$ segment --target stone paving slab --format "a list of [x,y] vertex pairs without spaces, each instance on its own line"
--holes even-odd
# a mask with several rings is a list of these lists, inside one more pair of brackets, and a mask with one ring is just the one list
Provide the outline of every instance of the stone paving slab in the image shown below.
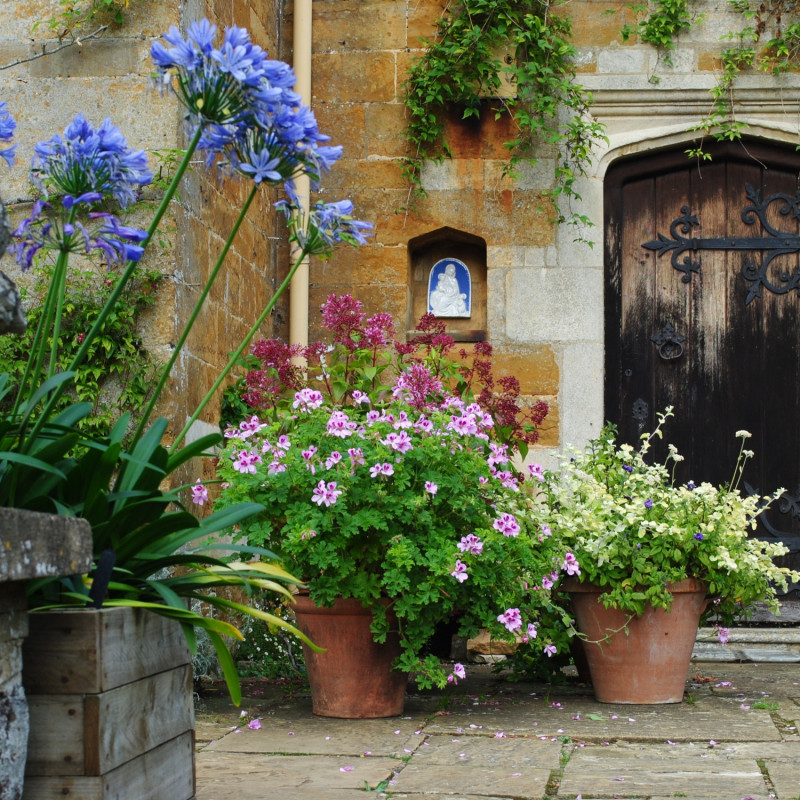
[[[468,668],[468,679],[444,693],[410,693],[403,717],[385,720],[332,720],[313,716],[308,696],[247,696],[244,707],[263,724],[259,731],[243,730],[238,710],[198,715],[197,800],[309,800],[354,800],[365,797],[365,785],[376,800],[407,798],[417,800],[544,800],[609,800],[613,798],[659,800],[684,796],[690,800],[772,800],[764,774],[772,782],[773,794],[782,800],[800,799],[800,738],[795,721],[800,718],[800,673],[794,665],[708,664],[693,666],[684,703],[655,706],[606,705],[595,702],[588,687],[575,683],[552,686],[509,682],[484,670]],[[570,757],[560,775],[562,750]],[[759,702],[775,708],[753,708]]]
[[417,793],[428,795],[447,795],[450,799],[454,795],[467,789],[471,794],[479,797],[494,796],[520,798],[540,798],[544,795],[550,775],[550,770],[534,768],[509,772],[509,768],[491,768],[466,765],[431,765],[413,760],[398,775],[389,788],[391,792],[399,792],[408,794]]
[[565,769],[559,788],[559,796],[573,797],[581,793],[584,799],[592,797],[685,797],[691,800],[741,800],[745,797],[767,800],[769,793],[759,766],[755,759],[738,756],[722,748],[693,745],[677,745],[668,749],[639,744],[608,745],[587,745],[574,751]]
[[400,771],[389,787],[389,791],[409,794],[418,793],[447,795],[449,799],[466,789],[474,796],[543,797],[553,770],[558,769],[561,753],[560,743],[536,739],[512,738],[498,739],[472,735],[468,736],[431,736]]
[[427,733],[456,733],[460,731],[510,735],[569,736],[576,739],[603,740],[629,739],[662,741],[669,740],[708,740],[719,736],[722,730],[728,740],[755,741],[778,741],[782,737],[772,721],[769,711],[743,707],[737,699],[713,702],[704,699],[692,704],[686,703],[643,706],[600,704],[586,697],[573,697],[555,705],[546,701],[518,703],[500,707],[480,706],[452,710],[448,716],[437,716],[425,729]]
[[792,763],[788,763],[784,762],[776,764],[767,762],[766,766],[769,777],[773,784],[775,792],[779,798],[795,798],[800,797],[800,761],[796,760]]
[[533,768],[552,770],[558,768],[561,755],[561,743],[557,741],[519,738],[510,738],[498,739],[475,736],[429,736],[427,740],[414,756],[413,762],[441,766],[459,766],[466,763],[471,766],[498,769],[516,772]]
[[223,752],[207,749],[196,754],[197,800],[242,800],[246,798],[278,797],[282,800],[309,799],[353,800],[357,796],[363,799],[366,785],[372,790],[392,777],[397,766],[397,760],[385,758],[338,756],[271,756],[248,754],[243,762],[243,753]]
[[401,758],[411,753],[421,745],[424,737],[417,724],[424,723],[398,719],[358,720],[324,719],[315,717],[290,720],[265,715],[260,718],[261,726],[260,730],[251,730],[246,725],[238,726],[236,731],[227,730],[223,737],[207,744],[207,749],[235,753],[272,753],[318,755],[347,755],[359,757],[363,755],[385,756]]

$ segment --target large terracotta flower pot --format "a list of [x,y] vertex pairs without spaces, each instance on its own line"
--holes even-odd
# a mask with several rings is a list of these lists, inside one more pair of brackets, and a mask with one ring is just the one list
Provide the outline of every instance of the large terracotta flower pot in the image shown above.
[[308,596],[301,595],[296,598],[295,612],[298,626],[315,645],[325,648],[325,652],[316,652],[304,644],[304,654],[311,691],[313,712],[320,716],[340,718],[379,718],[396,716],[402,713],[408,676],[392,670],[392,664],[400,654],[399,638],[396,632],[390,632],[386,642],[379,644],[374,641],[371,631],[372,612],[355,599],[337,599],[331,608],[317,607]]
[[591,675],[592,684],[597,700],[605,703],[646,704],[678,703],[682,701],[687,674],[700,617],[707,604],[705,587],[696,580],[689,579],[667,586],[674,598],[669,612],[648,606],[642,616],[628,619],[630,615],[618,609],[607,608],[598,599],[604,588],[572,579],[563,587],[570,595],[577,628],[586,638],[583,644]]

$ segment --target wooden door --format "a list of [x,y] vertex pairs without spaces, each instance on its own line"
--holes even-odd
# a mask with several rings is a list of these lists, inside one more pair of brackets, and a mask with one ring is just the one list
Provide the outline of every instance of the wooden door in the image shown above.
[[[619,426],[621,440],[633,443],[655,426],[657,412],[672,404],[675,415],[666,426],[665,439],[674,443],[685,458],[677,477],[681,480],[725,482],[730,479],[741,441],[734,435],[744,429],[753,434],[745,446],[756,452],[743,474],[747,489],[767,494],[779,487],[786,489],[781,502],[764,516],[758,535],[781,540],[794,551],[783,563],[800,567],[800,273],[796,241],[799,214],[796,199],[800,156],[793,148],[734,142],[713,147],[711,160],[698,164],[680,149],[617,162],[607,173],[605,190],[606,288],[606,417]],[[784,196],[766,204],[763,223],[752,210],[776,193]],[[675,244],[686,238],[695,238],[694,247],[680,252]],[[756,279],[760,267],[765,266],[764,281]],[[644,245],[659,241],[661,252]]]

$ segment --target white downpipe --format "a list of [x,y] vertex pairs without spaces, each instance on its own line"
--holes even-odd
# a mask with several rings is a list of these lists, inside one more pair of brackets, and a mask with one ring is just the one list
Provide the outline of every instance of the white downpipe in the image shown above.
[[[293,65],[297,81],[294,89],[301,97],[304,105],[311,107],[311,65],[312,35],[312,0],[294,0],[293,47]],[[291,344],[307,345],[309,326],[309,263],[307,257],[299,266],[290,283],[289,338]],[[304,209],[308,210],[310,199],[310,179],[304,175],[296,179],[296,191]]]

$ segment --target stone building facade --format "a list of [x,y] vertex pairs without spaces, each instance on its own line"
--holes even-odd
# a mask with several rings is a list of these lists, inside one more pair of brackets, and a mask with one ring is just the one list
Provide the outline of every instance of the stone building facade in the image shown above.
[[[410,189],[399,161],[406,153],[402,85],[411,62],[421,54],[421,39],[432,34],[445,0],[313,0],[312,105],[322,130],[344,147],[344,156],[324,181],[323,199],[352,198],[356,217],[374,222],[374,237],[361,249],[340,248],[328,262],[312,263],[310,277],[311,338],[318,334],[315,311],[329,292],[352,292],[370,312],[387,311],[413,329],[431,259],[441,257],[451,245],[474,260],[473,281],[483,295],[475,318],[457,328],[483,331],[495,348],[497,371],[518,376],[525,394],[547,400],[551,409],[541,430],[541,458],[568,443],[581,444],[598,432],[607,416],[604,374],[609,323],[605,312],[604,181],[609,166],[622,158],[689,146],[699,135],[692,129],[708,110],[719,67],[720,37],[739,23],[723,0],[692,3],[697,22],[682,33],[669,63],[649,44],[619,36],[629,12],[618,2],[571,0],[559,12],[572,16],[580,82],[594,94],[590,109],[605,126],[607,135],[577,189],[583,199],[576,210],[594,220],[593,246],[575,241],[572,230],[554,225],[541,205],[542,193],[553,186],[554,154],[543,147],[538,163],[514,181],[503,176],[507,124],[486,113],[477,124],[451,120],[448,137],[454,157],[425,167],[421,178],[427,194],[408,212]],[[63,127],[78,108],[98,121],[109,114],[125,131],[133,145],[147,149],[173,148],[182,140],[176,103],[147,88],[149,42],[170,26],[206,15],[219,24],[241,24],[274,56],[292,62],[292,0],[130,0],[125,26],[62,52],[0,70],[0,95],[17,114],[21,162],[29,157],[28,143]],[[175,377],[176,396],[192,407],[289,266],[285,235],[265,193],[251,213],[232,260]],[[243,189],[196,171],[174,213],[174,249],[153,255],[173,278],[153,318],[146,322],[153,348],[168,348],[202,277],[224,237]],[[796,145],[800,83],[796,75],[744,74],[737,83],[737,118],[755,138]],[[30,33],[32,23],[57,11],[57,0],[7,0],[0,8],[0,63],[5,64],[34,54],[45,32]],[[287,305],[282,302],[264,334],[287,333]],[[27,197],[21,168],[3,191],[8,199]],[[180,419],[186,410],[176,405],[170,412]]]

